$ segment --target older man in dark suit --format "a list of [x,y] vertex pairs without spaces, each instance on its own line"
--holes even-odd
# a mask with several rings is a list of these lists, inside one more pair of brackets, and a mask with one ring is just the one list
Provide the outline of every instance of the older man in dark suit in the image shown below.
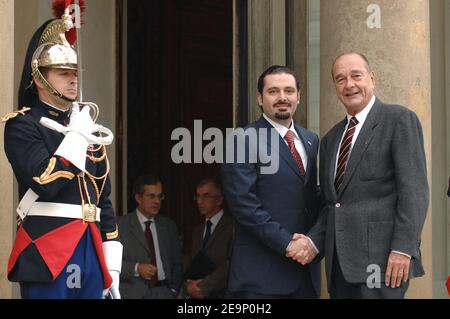
[[192,250],[186,274],[186,292],[189,297],[198,299],[209,298],[223,298],[226,291],[231,247],[233,235],[233,222],[231,217],[223,211],[223,197],[219,183],[213,179],[207,178],[200,181],[197,186],[195,198],[200,214],[204,217],[204,221],[193,230],[192,237]]
[[[332,73],[337,95],[346,108],[347,117],[330,130],[322,140],[320,155],[320,184],[326,204],[317,223],[308,234],[320,253],[326,257],[326,268],[329,292],[332,298],[403,298],[408,287],[409,279],[424,275],[420,252],[421,234],[427,211],[429,200],[425,152],[421,125],[415,113],[402,106],[385,104],[374,96],[374,75],[365,56],[355,53],[347,53],[338,57],[333,66]],[[305,263],[304,257],[313,258],[316,252],[309,254],[299,254],[294,257]]]
[[153,176],[142,176],[137,179],[133,188],[135,199],[138,204],[136,211],[121,217],[117,223],[121,232],[121,238],[124,247],[120,291],[124,299],[171,299],[177,296],[181,285],[183,272],[181,258],[181,248],[176,225],[172,220],[165,216],[159,215],[161,203],[164,198],[161,181]]
[[[235,221],[235,233],[229,279],[229,291],[239,298],[317,298],[320,293],[320,265],[314,262],[304,267],[285,256],[286,252],[300,250],[309,245],[307,239],[298,237],[298,234],[308,232],[315,220],[317,207],[316,194],[317,177],[316,160],[319,140],[316,134],[293,123],[293,117],[300,99],[300,89],[294,73],[289,68],[281,66],[272,66],[263,72],[258,81],[258,101],[263,113],[260,119],[246,127],[243,132],[251,137],[245,140],[243,149],[248,153],[244,161],[239,161],[239,151],[236,157],[222,165],[222,176],[224,193]],[[268,162],[262,157],[262,153],[252,156],[254,149],[259,151],[266,149],[270,155],[274,169],[266,170]],[[236,151],[240,150],[237,134],[231,141],[236,141]],[[232,151],[227,148],[227,155]]]

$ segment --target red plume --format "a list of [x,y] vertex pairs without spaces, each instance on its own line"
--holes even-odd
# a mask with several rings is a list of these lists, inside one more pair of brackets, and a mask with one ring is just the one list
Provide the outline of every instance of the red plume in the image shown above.
[[[52,3],[52,8],[54,17],[58,19],[64,14],[65,8],[71,4],[75,4],[75,0],[53,0]],[[70,31],[66,32],[66,37],[69,43],[72,45],[75,43],[76,39],[76,29],[73,27]],[[81,24],[85,23],[84,22],[84,15],[86,6],[85,1],[86,0],[79,0],[80,11],[81,19]],[[68,14],[72,14],[73,20],[75,24],[75,18],[72,11]]]
[[[71,4],[75,4],[75,0],[53,0],[52,3],[53,16],[58,19],[61,18],[61,17],[64,13],[65,8]],[[79,0],[79,4],[81,12],[81,16],[83,17],[85,10],[86,5],[85,4],[85,0]]]

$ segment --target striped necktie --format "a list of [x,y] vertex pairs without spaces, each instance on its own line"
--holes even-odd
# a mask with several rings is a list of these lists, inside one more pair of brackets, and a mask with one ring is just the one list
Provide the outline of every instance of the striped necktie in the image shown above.
[[335,188],[338,193],[342,184],[345,170],[348,158],[351,150],[351,146],[353,137],[358,121],[356,117],[352,117],[349,124],[346,132],[340,146],[339,151],[339,155],[334,184]]

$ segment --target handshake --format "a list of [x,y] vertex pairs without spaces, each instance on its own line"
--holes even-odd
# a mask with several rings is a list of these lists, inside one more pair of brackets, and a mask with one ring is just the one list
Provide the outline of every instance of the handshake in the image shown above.
[[295,233],[291,241],[286,250],[286,257],[291,258],[296,261],[304,265],[308,264],[315,258],[318,252],[308,237],[302,234]]

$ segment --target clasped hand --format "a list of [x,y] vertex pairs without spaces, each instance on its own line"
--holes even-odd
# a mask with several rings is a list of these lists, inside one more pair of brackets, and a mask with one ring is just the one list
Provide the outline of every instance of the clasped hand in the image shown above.
[[316,257],[317,253],[307,236],[300,234],[295,233],[286,251],[286,257],[291,258],[296,261],[304,265],[309,263]]
[[203,279],[195,280],[190,280],[188,279],[185,284],[186,284],[186,291],[188,294],[190,296],[197,299],[204,299],[205,297],[204,293],[200,285],[202,283]]
[[157,273],[157,267],[151,264],[145,264],[139,263],[137,269],[139,275],[146,280],[151,280],[153,276],[155,276]]

